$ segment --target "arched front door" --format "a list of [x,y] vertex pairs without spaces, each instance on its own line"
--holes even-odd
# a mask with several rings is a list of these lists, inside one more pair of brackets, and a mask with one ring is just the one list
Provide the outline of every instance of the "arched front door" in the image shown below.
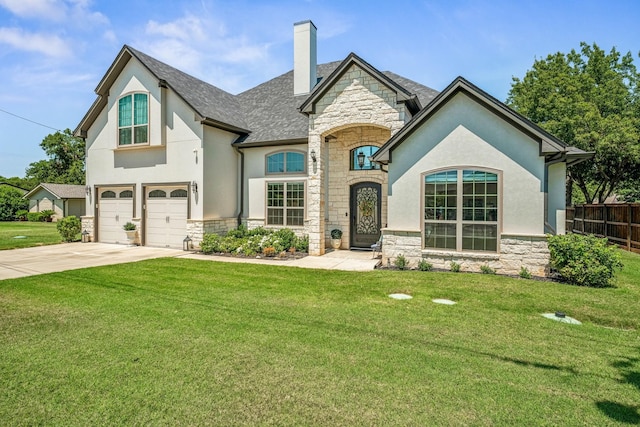
[[369,248],[378,241],[380,235],[381,221],[381,185],[373,182],[361,182],[351,186],[350,195],[351,216],[350,237],[350,246],[354,248]]

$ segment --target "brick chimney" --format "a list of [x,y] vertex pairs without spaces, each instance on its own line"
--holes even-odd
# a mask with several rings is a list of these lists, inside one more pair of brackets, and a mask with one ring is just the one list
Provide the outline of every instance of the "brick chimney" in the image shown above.
[[316,68],[317,64],[317,48],[316,35],[317,29],[311,20],[294,23],[294,95],[298,95],[309,94],[317,82]]

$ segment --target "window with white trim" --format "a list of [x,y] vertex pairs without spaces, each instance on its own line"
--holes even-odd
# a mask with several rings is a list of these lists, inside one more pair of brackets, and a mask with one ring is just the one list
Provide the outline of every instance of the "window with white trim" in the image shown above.
[[267,185],[267,225],[300,226],[304,226],[304,213],[305,195],[304,182],[269,182]]
[[149,142],[148,133],[148,94],[144,93],[133,93],[121,97],[118,101],[118,146],[126,146],[140,144],[145,144]]
[[498,222],[499,210],[498,177],[496,173],[481,170],[459,169],[438,172],[424,176],[423,186],[424,192],[424,249],[440,249],[460,251],[477,251],[496,252],[498,239]]
[[266,174],[305,173],[305,156],[302,152],[288,151],[283,151],[281,152],[273,153],[266,156]]

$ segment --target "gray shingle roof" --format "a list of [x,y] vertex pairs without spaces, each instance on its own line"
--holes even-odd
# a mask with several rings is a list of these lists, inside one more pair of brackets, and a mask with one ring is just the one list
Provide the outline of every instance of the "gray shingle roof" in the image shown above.
[[86,195],[85,185],[58,184],[54,183],[41,183],[28,193],[24,196],[27,198],[33,193],[37,192],[41,188],[42,188],[48,191],[52,194],[60,199],[84,199]]
[[[308,137],[308,118],[299,111],[299,107],[308,99],[309,95],[293,96],[293,70],[237,95],[233,95],[223,90],[183,72],[129,46],[125,45],[95,90],[99,96],[73,133],[84,138],[88,130],[100,113],[106,106],[109,89],[130,58],[136,58],[144,66],[162,83],[169,87],[179,96],[200,116],[204,123],[234,132],[240,135],[237,142],[242,144],[261,143],[305,142]],[[413,81],[390,72],[383,72],[385,76],[391,79],[405,92],[417,95],[421,105],[425,105],[437,95],[436,91]],[[337,61],[318,65],[317,74],[320,83],[345,61]]]
[[235,96],[225,91],[185,73],[137,50],[129,46],[125,47],[158,78],[166,81],[168,85],[192,107],[200,116],[241,129],[248,129],[243,116],[243,112]]

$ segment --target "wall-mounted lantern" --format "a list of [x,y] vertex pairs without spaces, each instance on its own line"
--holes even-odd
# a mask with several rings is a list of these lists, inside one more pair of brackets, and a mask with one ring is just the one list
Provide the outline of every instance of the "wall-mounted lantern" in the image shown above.
[[86,185],[85,189],[86,195],[90,196],[91,194],[91,187],[88,185]]
[[316,163],[317,159],[315,150],[313,148],[310,153],[311,157],[313,163]]
[[191,186],[193,194],[197,194],[198,190],[197,182],[195,181],[194,180],[191,184]]

